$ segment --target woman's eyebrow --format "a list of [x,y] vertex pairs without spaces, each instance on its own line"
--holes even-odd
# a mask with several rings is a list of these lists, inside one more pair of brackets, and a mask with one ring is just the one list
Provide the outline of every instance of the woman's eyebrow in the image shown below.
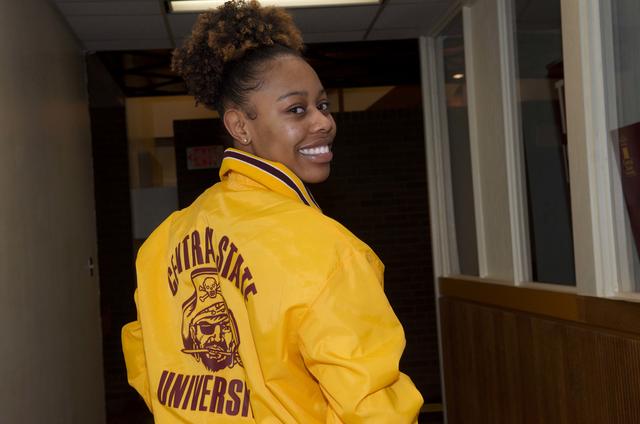
[[285,99],[289,97],[298,95],[306,97],[308,96],[308,92],[306,91],[291,91],[293,92],[289,92],[281,96],[276,100],[279,101],[280,101]]

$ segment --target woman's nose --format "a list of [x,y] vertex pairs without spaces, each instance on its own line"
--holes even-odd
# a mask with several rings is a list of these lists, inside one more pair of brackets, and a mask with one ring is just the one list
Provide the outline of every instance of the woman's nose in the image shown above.
[[322,131],[327,132],[331,130],[334,124],[333,119],[331,115],[328,111],[323,111],[316,109],[314,109],[315,112],[313,118],[313,131]]

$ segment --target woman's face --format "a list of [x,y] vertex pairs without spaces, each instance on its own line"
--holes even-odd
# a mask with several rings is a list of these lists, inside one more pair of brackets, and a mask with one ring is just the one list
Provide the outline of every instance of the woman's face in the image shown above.
[[336,125],[330,113],[327,95],[314,70],[303,59],[292,56],[281,56],[270,62],[262,76],[263,84],[249,96],[249,105],[254,119],[245,119],[248,145],[236,144],[239,148],[268,160],[276,161],[285,165],[306,183],[316,183],[326,180],[330,172],[330,162],[333,156],[331,148],[336,132]]

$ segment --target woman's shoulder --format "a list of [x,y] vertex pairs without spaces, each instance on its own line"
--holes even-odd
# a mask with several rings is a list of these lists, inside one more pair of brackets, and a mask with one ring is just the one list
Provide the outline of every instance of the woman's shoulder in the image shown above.
[[[219,183],[203,193],[192,205],[189,209],[210,215],[226,221],[230,224],[253,228],[258,232],[280,233],[279,237],[285,238],[303,239],[330,238],[333,243],[342,243],[358,249],[368,249],[367,245],[360,240],[350,231],[337,221],[326,215],[319,208],[304,204],[300,201],[270,190],[253,187],[245,187],[244,192],[236,187],[230,188],[224,183]],[[176,215],[177,220],[183,219],[180,215]]]
[[279,220],[283,232],[290,234],[296,245],[306,247],[316,252],[335,252],[338,257],[353,254],[361,254],[373,258],[378,261],[377,257],[369,246],[338,221],[311,207],[301,206],[288,213],[280,214]]
[[138,255],[153,254],[153,249],[172,244],[172,239],[191,232],[195,228],[209,225],[219,234],[233,235],[246,243],[255,243],[264,244],[274,247],[278,245],[295,247],[294,251],[337,258],[350,253],[359,253],[376,258],[371,248],[344,226],[334,219],[324,214],[318,209],[274,193],[268,192],[250,196],[243,195],[231,196],[220,192],[222,184],[217,184],[207,190],[188,207],[174,212],[169,216],[155,229],[142,246]]

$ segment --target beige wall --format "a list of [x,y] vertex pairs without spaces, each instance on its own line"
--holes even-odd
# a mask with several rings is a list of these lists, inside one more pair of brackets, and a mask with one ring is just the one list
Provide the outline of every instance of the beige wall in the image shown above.
[[175,157],[172,146],[161,148],[156,147],[156,138],[173,138],[173,121],[189,119],[210,119],[218,117],[217,113],[208,109],[202,105],[196,106],[194,97],[186,96],[166,96],[127,98],[125,102],[127,122],[127,129],[129,146],[130,180],[131,189],[141,188],[141,172],[139,166],[139,155],[147,155],[155,161],[155,167],[154,186],[175,187],[176,183]]
[[87,268],[88,257],[96,257],[91,145],[82,50],[52,5],[45,0],[0,1],[0,335],[0,422],[8,423],[104,423],[104,413],[98,283],[97,277],[91,277]]

